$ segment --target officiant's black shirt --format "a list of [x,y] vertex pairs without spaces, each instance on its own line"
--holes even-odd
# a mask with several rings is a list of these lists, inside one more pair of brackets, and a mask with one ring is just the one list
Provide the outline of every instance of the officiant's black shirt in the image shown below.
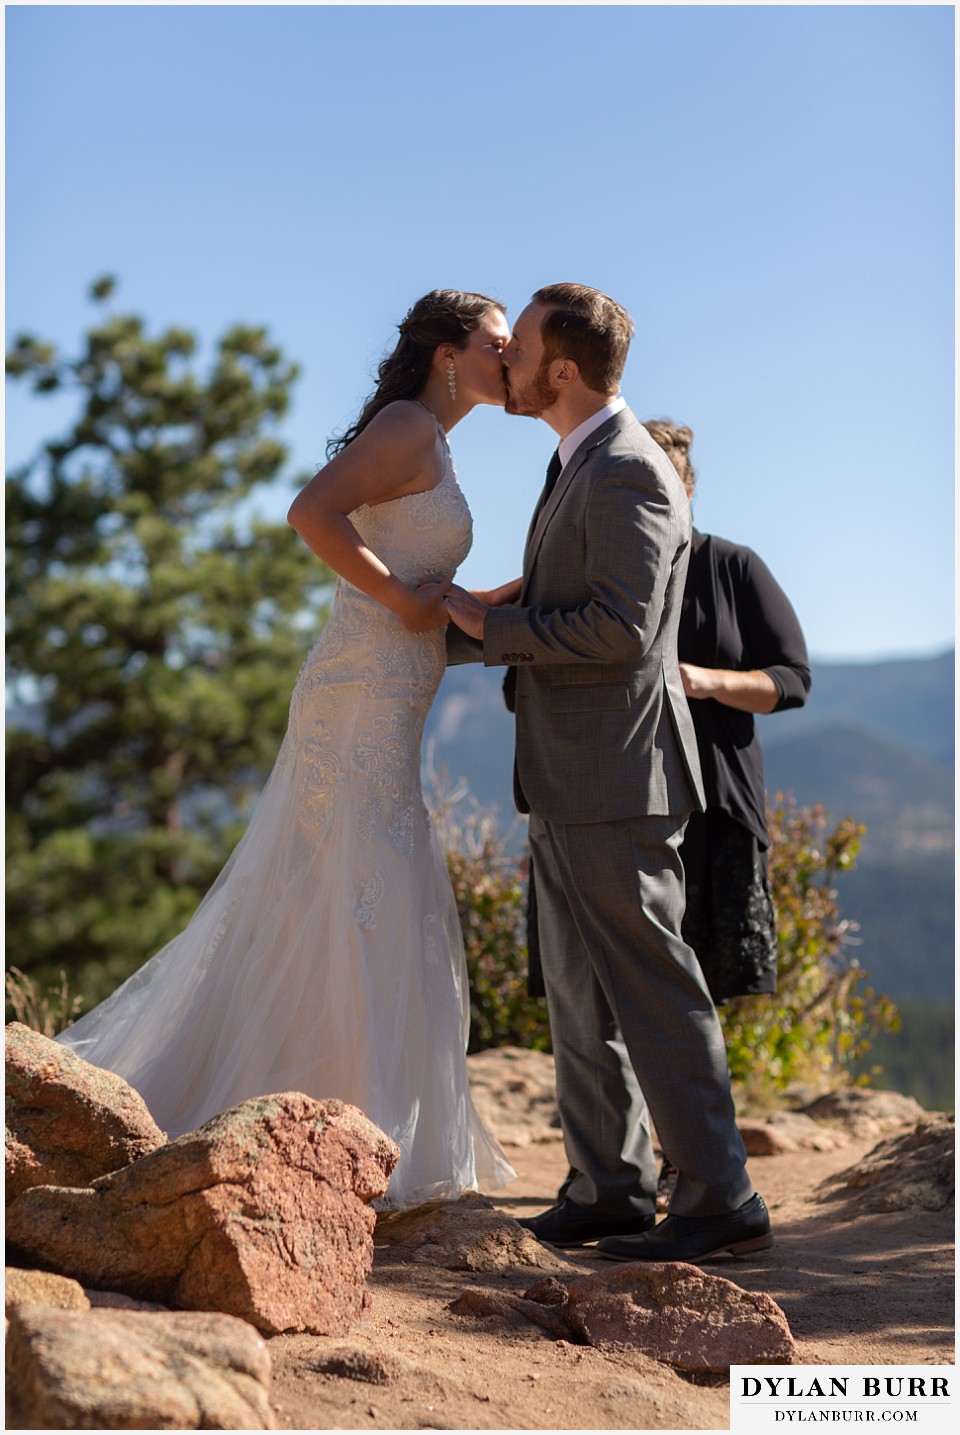
[[[774,712],[804,705],[810,690],[811,677],[805,640],[795,611],[765,564],[752,550],[694,530],[678,638],[679,660],[699,666],[744,671],[762,670],[770,676],[780,693]],[[696,731],[708,808],[721,808],[752,832],[765,848],[769,843],[765,813],[765,790],[762,753],[754,716],[710,699],[691,699],[689,705]]]

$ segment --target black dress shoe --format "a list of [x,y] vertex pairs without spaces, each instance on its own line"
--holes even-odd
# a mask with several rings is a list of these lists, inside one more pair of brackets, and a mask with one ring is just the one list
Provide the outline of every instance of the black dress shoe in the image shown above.
[[743,1254],[768,1248],[773,1244],[768,1213],[761,1195],[755,1194],[734,1212],[714,1217],[668,1216],[652,1229],[635,1236],[610,1236],[600,1240],[597,1249],[602,1256],[623,1261],[680,1261],[695,1264],[723,1254]]
[[582,1207],[566,1198],[538,1216],[520,1219],[518,1223],[531,1232],[540,1240],[559,1247],[579,1246],[607,1237],[638,1236],[654,1226],[656,1216],[638,1213],[625,1216],[614,1216]]
[[[656,1209],[659,1213],[668,1211],[670,1200],[676,1187],[679,1174],[678,1170],[664,1156],[659,1173],[656,1194]],[[557,1203],[566,1199],[571,1185],[580,1173],[572,1165],[557,1192]]]

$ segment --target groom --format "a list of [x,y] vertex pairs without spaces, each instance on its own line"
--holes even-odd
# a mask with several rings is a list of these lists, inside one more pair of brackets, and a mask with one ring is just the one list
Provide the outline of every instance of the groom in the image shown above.
[[[527,540],[523,579],[481,598],[454,587],[446,599],[452,621],[481,645],[484,664],[516,667],[516,793],[519,809],[530,813],[530,851],[537,876],[540,943],[556,1065],[557,1096],[568,1159],[578,1173],[559,1204],[523,1223],[544,1241],[569,1248],[598,1240],[600,1252],[618,1259],[699,1261],[721,1253],[762,1249],[771,1243],[769,1217],[745,1172],[745,1151],[735,1124],[722,1033],[696,957],[680,936],[685,881],[678,851],[688,812],[703,805],[696,741],[679,674],[676,640],[690,541],[690,507],[673,466],[617,394],[633,326],[623,307],[587,285],[557,284],[540,289],[519,317],[504,352],[509,412],[541,417],[560,437]],[[680,1173],[667,1218],[655,1225],[656,1165],[647,1119],[647,1105],[666,1155]]]

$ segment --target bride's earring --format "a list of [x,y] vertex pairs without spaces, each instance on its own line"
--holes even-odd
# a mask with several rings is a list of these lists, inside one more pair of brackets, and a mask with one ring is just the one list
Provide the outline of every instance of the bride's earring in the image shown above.
[[447,371],[447,380],[451,401],[456,401],[456,372],[454,362],[449,361]]

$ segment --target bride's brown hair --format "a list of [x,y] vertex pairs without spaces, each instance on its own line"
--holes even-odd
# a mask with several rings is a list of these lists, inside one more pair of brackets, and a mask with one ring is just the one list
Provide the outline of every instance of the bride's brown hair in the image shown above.
[[494,309],[504,314],[504,307],[497,301],[480,293],[449,290],[433,290],[414,304],[398,327],[400,338],[395,348],[379,365],[376,388],[365,404],[358,418],[340,435],[330,440],[327,446],[327,454],[330,459],[351,443],[386,405],[396,400],[416,398],[425,386],[436,349],[444,343],[461,349],[466,347],[470,334],[477,330],[485,315]]

